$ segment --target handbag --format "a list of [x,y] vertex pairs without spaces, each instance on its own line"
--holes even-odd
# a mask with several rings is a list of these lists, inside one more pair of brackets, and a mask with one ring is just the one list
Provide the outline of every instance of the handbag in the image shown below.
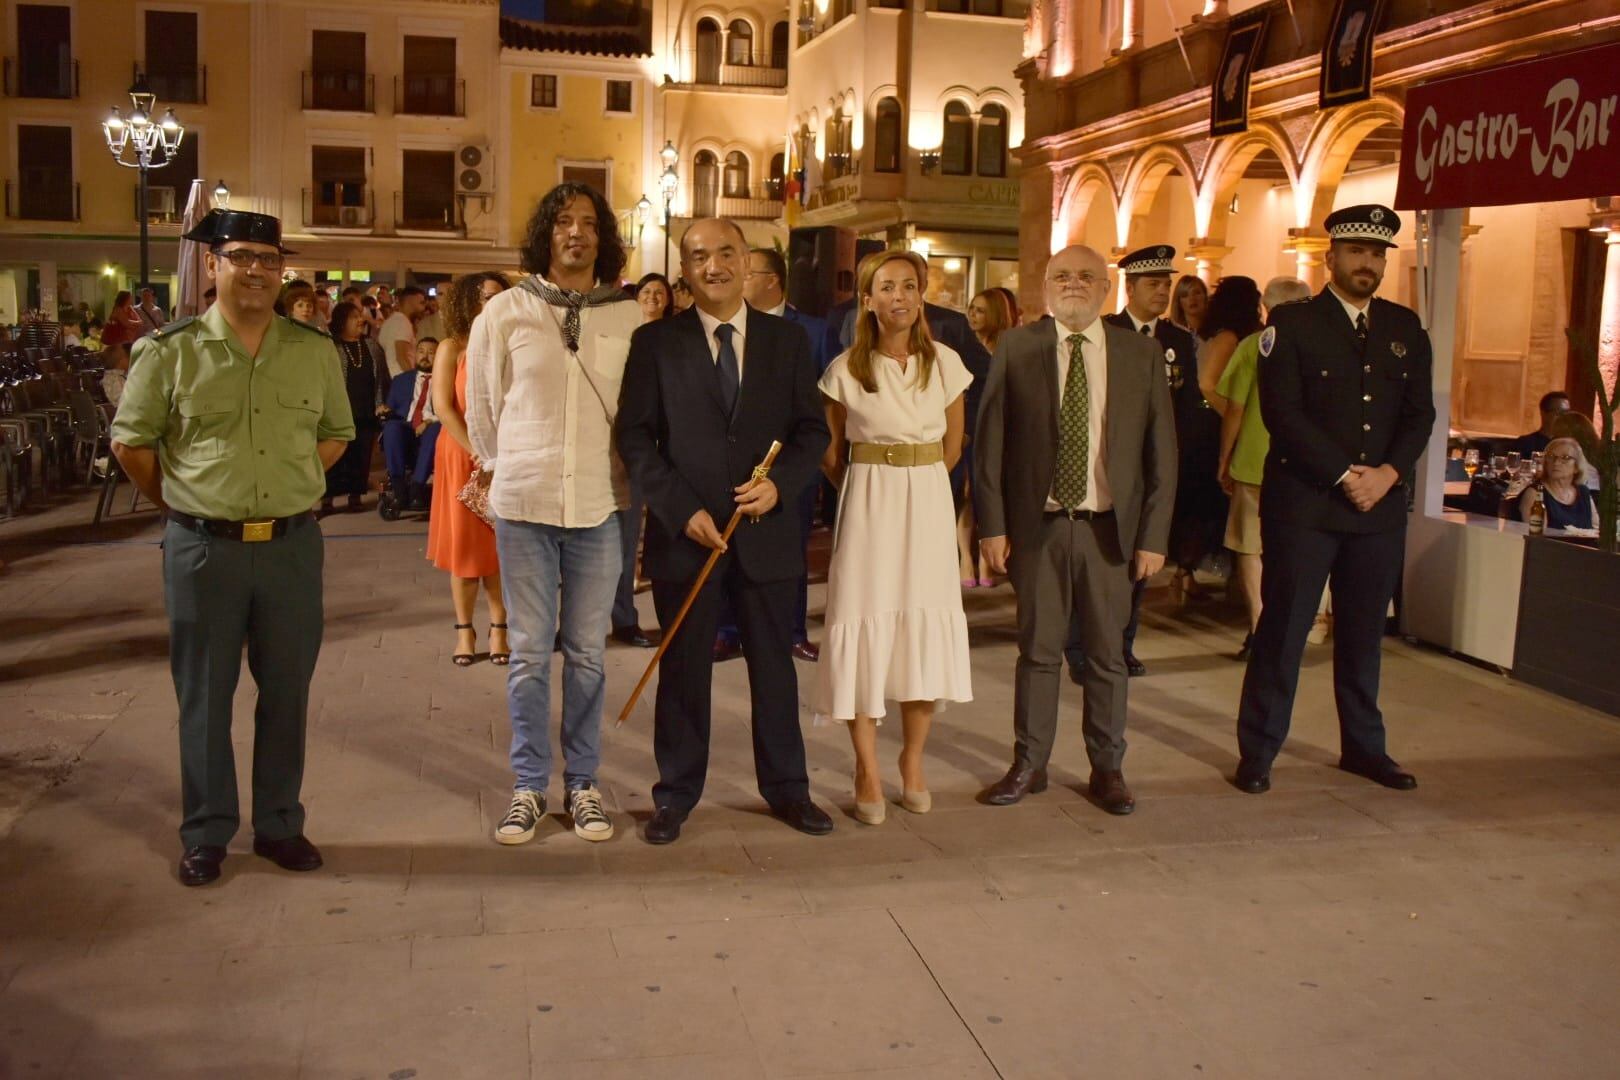
[[489,504],[489,496],[493,472],[480,464],[470,475],[466,482],[457,493],[457,499],[469,510],[493,529],[495,518]]

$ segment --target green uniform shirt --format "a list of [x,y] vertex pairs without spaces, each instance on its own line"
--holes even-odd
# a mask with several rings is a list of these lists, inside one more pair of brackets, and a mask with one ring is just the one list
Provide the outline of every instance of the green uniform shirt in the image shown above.
[[1260,333],[1256,333],[1242,340],[1235,349],[1218,383],[1217,391],[1221,396],[1242,406],[1244,411],[1237,439],[1229,460],[1228,471],[1234,480],[1257,486],[1262,484],[1264,465],[1269,449],[1269,434],[1262,419],[1257,381]]
[[175,324],[135,343],[128,378],[111,431],[112,439],[130,447],[155,447],[160,465],[164,500],[174,509],[202,518],[233,521],[293,516],[309,510],[326,492],[325,474],[316,450],[317,440],[353,440],[355,429],[338,356],[330,338],[318,329],[279,316],[272,319],[256,359],[249,356],[216,305],[201,317]]

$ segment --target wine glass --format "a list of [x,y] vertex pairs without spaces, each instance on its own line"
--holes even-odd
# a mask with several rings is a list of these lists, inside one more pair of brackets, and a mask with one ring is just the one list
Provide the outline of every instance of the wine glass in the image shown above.
[[1480,467],[1480,451],[1476,448],[1469,448],[1464,452],[1463,469],[1471,481]]
[[1519,472],[1522,461],[1522,454],[1518,451],[1510,451],[1507,455],[1507,468],[1509,472],[1517,474]]
[[1507,459],[1506,455],[1498,454],[1493,454],[1490,459],[1490,471],[1492,476],[1498,478],[1504,477],[1507,472]]

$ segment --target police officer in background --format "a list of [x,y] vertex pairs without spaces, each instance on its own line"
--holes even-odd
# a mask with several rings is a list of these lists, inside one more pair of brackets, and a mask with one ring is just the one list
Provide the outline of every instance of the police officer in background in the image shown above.
[[134,483],[164,512],[163,574],[171,634],[171,667],[179,705],[182,795],[180,882],[189,886],[215,881],[240,819],[231,733],[232,705],[244,643],[258,692],[252,770],[253,851],[286,869],[310,871],[322,865],[319,852],[304,836],[304,809],[300,801],[308,691],[322,637],[322,538],[310,509],[325,493],[325,472],[356,435],[344,383],[331,341],[322,330],[273,314],[284,258],[278,219],[254,213],[214,210],[186,238],[209,245],[206,263],[218,300],[203,316],[178,322],[136,343],[130,374],[112,430],[112,450]]
[[[1211,481],[1212,469],[1202,467],[1202,475],[1190,476],[1187,466],[1187,428],[1204,417],[1214,418],[1217,456],[1219,423],[1199,392],[1196,345],[1190,333],[1163,317],[1169,306],[1176,249],[1168,245],[1154,245],[1131,252],[1117,263],[1123,277],[1126,305],[1123,311],[1102,316],[1103,321],[1152,338],[1161,346],[1176,417],[1181,465],[1177,490],[1178,509],[1183,499],[1182,488]],[[1146,676],[1147,668],[1133,653],[1140,622],[1140,609],[1148,579],[1142,578],[1133,583],[1130,617],[1124,632],[1124,657],[1129,677]],[[1080,608],[1073,612],[1064,654],[1072,682],[1082,685],[1085,656]]]
[[1234,784],[1249,794],[1269,791],[1271,766],[1288,732],[1303,650],[1324,583],[1331,582],[1334,617],[1334,686],[1341,731],[1340,768],[1396,790],[1409,790],[1417,781],[1386,753],[1384,724],[1377,702],[1383,628],[1403,562],[1407,510],[1404,489],[1435,423],[1429,339],[1415,311],[1376,297],[1400,221],[1387,206],[1363,205],[1338,210],[1327,218],[1329,285],[1316,297],[1276,307],[1259,341],[1259,403],[1272,440],[1265,465],[1260,515],[1266,563],[1262,587],[1263,607],[1243,685],[1238,724],[1240,759]]

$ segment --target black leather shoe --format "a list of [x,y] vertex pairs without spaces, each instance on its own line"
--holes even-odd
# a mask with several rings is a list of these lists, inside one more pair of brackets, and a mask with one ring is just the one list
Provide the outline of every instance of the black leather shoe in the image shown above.
[[1066,665],[1069,679],[1074,684],[1078,686],[1084,686],[1084,669],[1083,665],[1072,665]]
[[818,663],[820,654],[818,646],[808,641],[799,641],[794,643],[791,650],[792,656],[796,659],[811,663]]
[[1262,767],[1241,761],[1231,782],[1243,793],[1259,795],[1268,792],[1271,786],[1269,772],[1269,768]]
[[1418,786],[1415,776],[1400,769],[1397,763],[1386,757],[1375,761],[1341,758],[1339,766],[1342,770],[1368,779],[1388,788],[1396,790],[1412,790]]
[[1036,769],[1024,763],[1015,762],[1001,780],[985,791],[981,797],[985,803],[998,806],[1015,804],[1028,794],[1037,794],[1046,790],[1048,783],[1047,772],[1043,769]]
[[200,845],[186,848],[179,862],[178,869],[178,876],[181,883],[186,886],[200,886],[217,880],[221,874],[221,865],[227,853],[226,848],[222,846]]
[[687,818],[687,812],[668,807],[659,807],[645,828],[644,837],[648,844],[661,845],[672,843],[679,837],[682,826]]
[[717,636],[713,648],[713,663],[720,663],[730,660],[742,655],[743,651],[740,642],[730,640],[722,636]]
[[283,869],[291,871],[305,872],[315,870],[324,864],[318,849],[302,835],[276,840],[268,840],[255,836],[253,847],[254,854],[267,858]]
[[1125,660],[1129,677],[1140,677],[1147,675],[1147,668],[1137,659],[1133,653],[1126,653]]
[[1233,659],[1240,662],[1247,662],[1252,652],[1253,644],[1253,633],[1248,633],[1238,651],[1234,654]]
[[797,830],[808,835],[818,836],[829,834],[834,829],[834,823],[831,817],[808,799],[795,802],[772,806],[771,811],[773,815]]
[[614,628],[610,634],[613,639],[624,644],[642,648],[651,648],[656,646],[657,640],[645,632],[638,626],[633,625],[631,626]]

